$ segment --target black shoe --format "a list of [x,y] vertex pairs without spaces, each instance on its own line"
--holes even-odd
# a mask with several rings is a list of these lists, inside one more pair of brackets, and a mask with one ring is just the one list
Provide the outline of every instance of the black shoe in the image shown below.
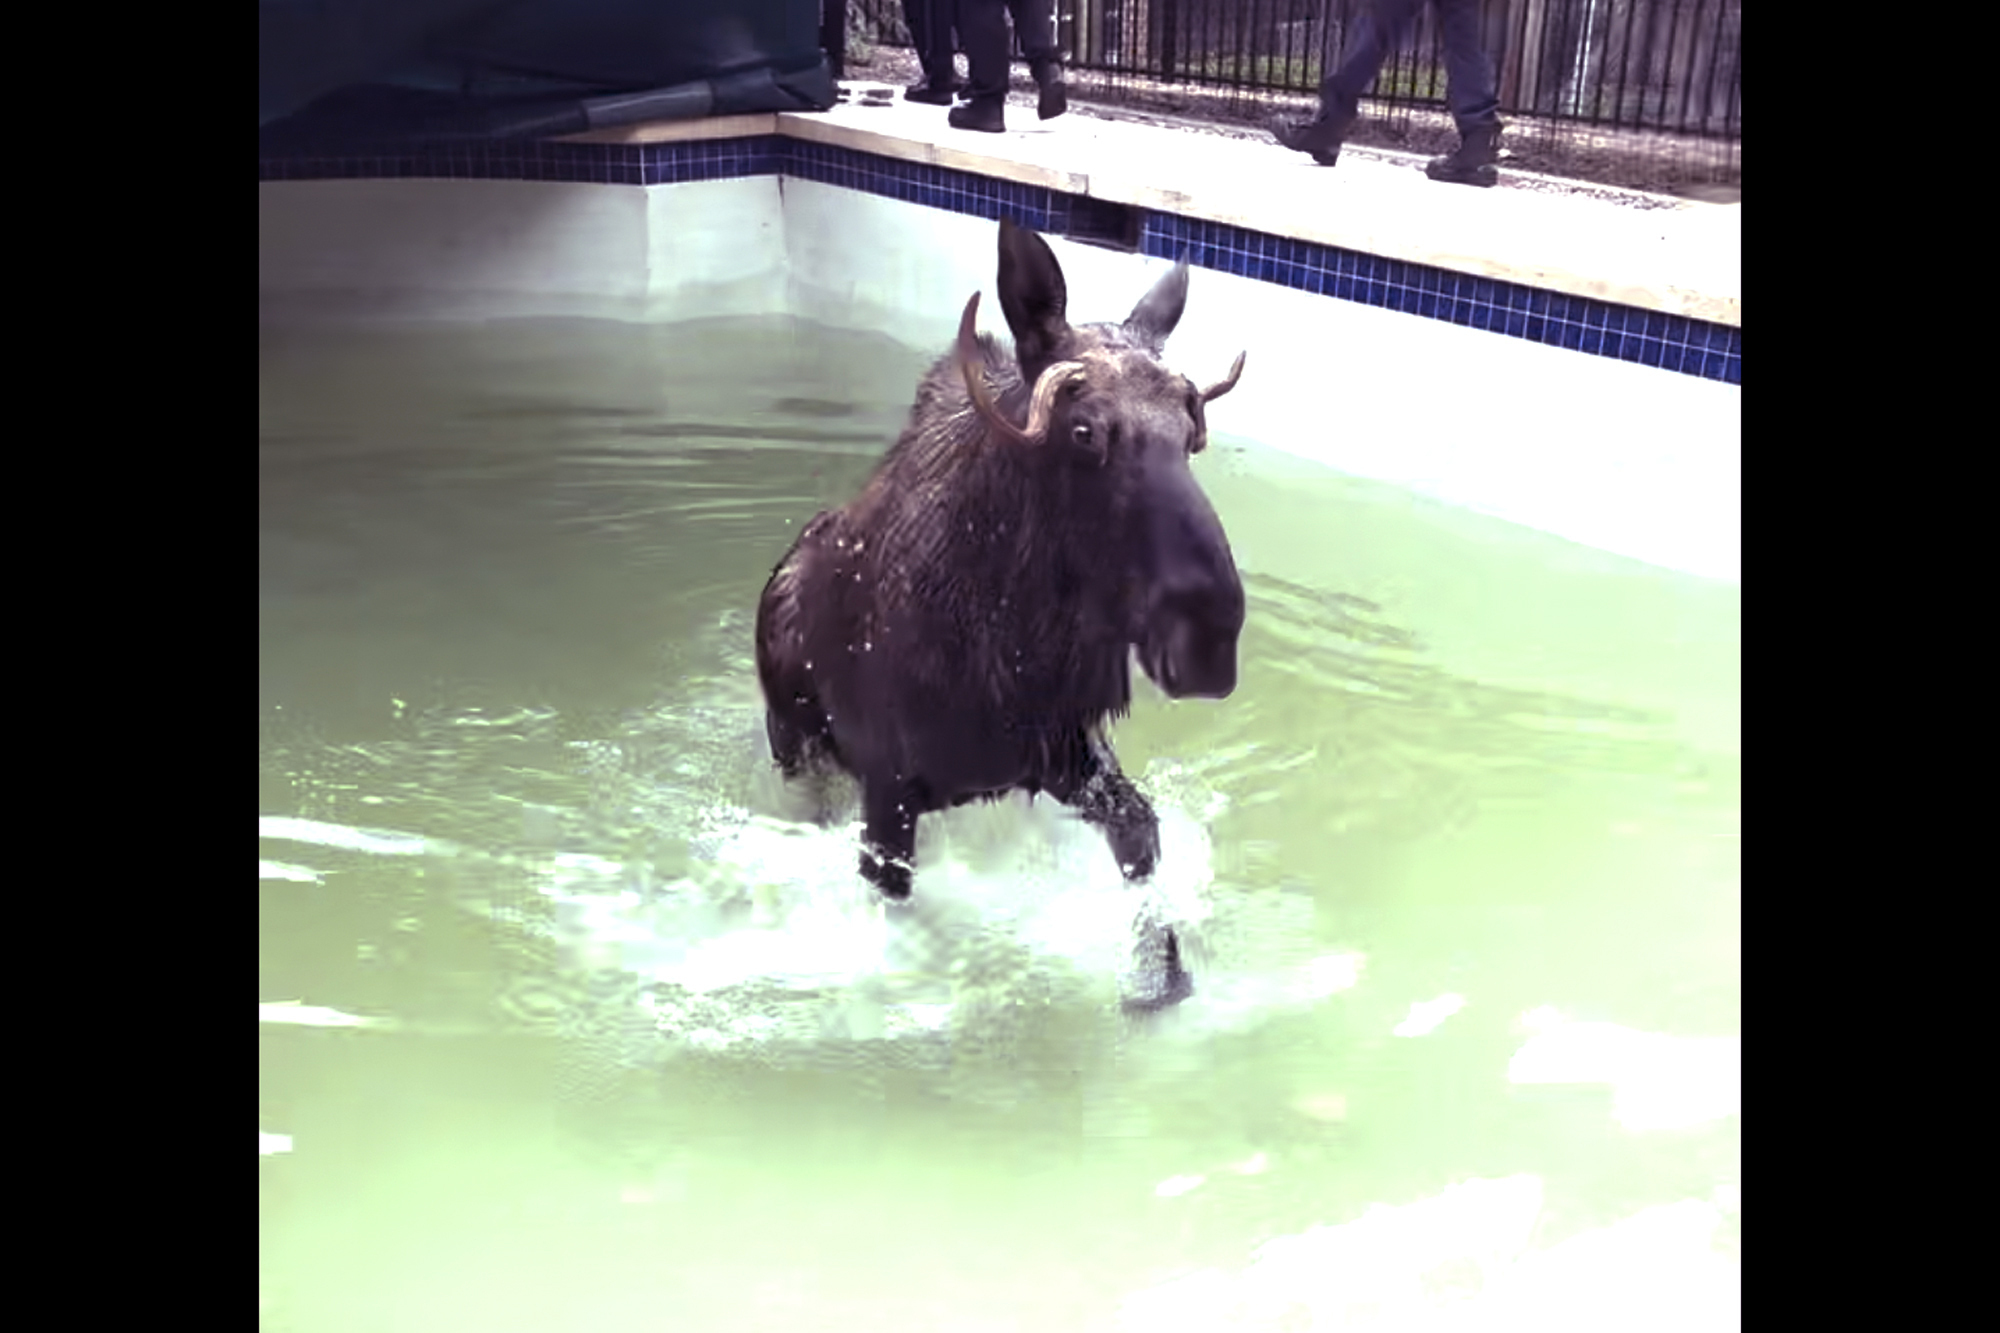
[[926,81],[906,88],[902,96],[905,100],[929,105],[948,106],[952,104],[961,86],[955,79],[948,83],[940,85]]
[[1492,188],[1497,182],[1498,143],[1502,126],[1495,122],[1471,127],[1461,130],[1461,145],[1454,154],[1429,160],[1425,173],[1433,180]]
[[1061,68],[1054,65],[1041,73],[1035,78],[1039,89],[1038,118],[1045,121],[1064,114],[1067,109],[1066,86]]
[[1329,166],[1336,164],[1339,149],[1358,118],[1358,109],[1340,108],[1329,110],[1323,106],[1318,114],[1305,121],[1274,121],[1269,129],[1276,141],[1286,148],[1307,153],[1320,165]]
[[954,128],[997,133],[1005,131],[1003,105],[1000,98],[983,98],[964,99],[957,102],[948,113],[948,124]]

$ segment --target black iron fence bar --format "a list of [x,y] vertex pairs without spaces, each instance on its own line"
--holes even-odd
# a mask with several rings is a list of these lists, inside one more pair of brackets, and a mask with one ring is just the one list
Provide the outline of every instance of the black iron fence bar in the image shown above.
[[[1656,130],[1720,139],[1740,140],[1740,0],[1482,0],[1482,30],[1499,77],[1502,111],[1588,125]],[[1058,35],[1073,68],[1127,78],[1226,89],[1236,93],[1312,91],[1334,66],[1366,0],[1057,0]],[[1392,105],[1441,106],[1446,95],[1441,31],[1429,6],[1422,8],[1410,40],[1385,63],[1373,97]],[[824,0],[829,11],[845,7],[852,18],[826,25],[882,44],[907,45],[900,0]]]

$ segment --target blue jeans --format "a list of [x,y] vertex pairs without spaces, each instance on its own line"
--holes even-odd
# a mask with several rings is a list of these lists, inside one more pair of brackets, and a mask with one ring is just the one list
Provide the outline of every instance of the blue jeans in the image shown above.
[[[1495,65],[1480,42],[1478,0],[1433,0],[1441,23],[1447,79],[1447,105],[1461,133],[1475,126],[1493,123],[1499,119]],[[1385,60],[1407,34],[1421,0],[1377,0],[1363,8],[1346,42],[1340,67],[1323,81],[1320,92],[1323,110],[1338,108],[1351,113],[1361,95],[1375,81]]]

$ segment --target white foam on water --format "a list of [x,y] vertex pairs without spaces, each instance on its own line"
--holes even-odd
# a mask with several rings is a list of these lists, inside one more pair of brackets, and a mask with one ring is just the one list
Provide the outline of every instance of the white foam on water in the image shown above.
[[[1216,882],[1211,826],[1227,806],[1197,765],[1156,761],[1135,778],[1158,816],[1161,851],[1155,875],[1143,886],[1125,881],[1102,833],[1053,800],[1014,796],[927,816],[920,824],[912,898],[890,905],[857,873],[861,825],[816,826],[763,813],[782,806],[771,789],[675,787],[669,801],[646,803],[655,780],[638,775],[618,747],[597,746],[604,806],[632,810],[685,838],[692,857],[678,877],[662,882],[648,866],[585,853],[512,858],[530,890],[555,908],[549,915],[468,903],[519,928],[552,933],[569,968],[626,974],[645,992],[632,997],[658,1037],[710,1051],[864,1040],[958,1040],[1007,1030],[1033,996],[1114,1014],[1120,998],[1140,993],[1142,923],[1172,925],[1196,982],[1193,997],[1148,1021],[1153,1040],[1183,1044],[1258,1025],[1279,1012],[1306,1010],[1359,983],[1364,960],[1360,954],[1313,949],[1310,894],[1240,893]],[[678,711],[646,725],[706,735],[743,730],[742,748],[756,746],[755,716],[681,718]]]
[[1688,1128],[1741,1113],[1741,1054],[1739,1037],[1688,1038],[1645,1032],[1610,1023],[1572,1021],[1546,1006],[1524,1015],[1523,1024],[1532,1034],[1509,1061],[1508,1078],[1514,1084],[1608,1084],[1613,1090],[1613,1116],[1630,1132]]
[[[926,816],[920,824],[912,899],[889,904],[857,872],[863,828],[854,822],[827,827],[773,816],[794,807],[763,754],[761,706],[735,670],[698,689],[703,697],[652,711],[607,739],[572,743],[591,791],[575,807],[521,804],[539,814],[527,845],[469,846],[425,833],[260,816],[260,838],[370,856],[450,858],[465,870],[453,878],[462,906],[558,946],[559,974],[522,973],[502,1007],[512,1021],[566,1028],[598,1022],[708,1049],[953,1034],[972,1014],[1001,1018],[1033,994],[1109,1009],[1140,985],[1141,941],[1159,942],[1150,925],[1172,925],[1196,982],[1194,996],[1164,1016],[1168,1040],[1185,1041],[1255,1025],[1277,1011],[1309,1007],[1358,983],[1362,959],[1351,953],[1308,957],[1310,935],[1268,917],[1274,904],[1216,886],[1210,828],[1226,805],[1204,774],[1218,760],[1152,763],[1136,780],[1158,814],[1161,855],[1149,883],[1126,882],[1102,833],[1056,802],[1019,795]],[[266,877],[323,882],[331,867],[269,858],[260,864]],[[654,861],[623,858],[633,832],[686,849]],[[1206,952],[1219,911],[1234,913],[1235,937],[1221,953]],[[449,744],[465,750],[494,727],[466,731],[448,716]],[[533,735],[548,719],[504,719]],[[646,1059],[639,1041],[621,1059]]]
[[260,1002],[260,1023],[267,1024],[314,1027],[347,1028],[383,1028],[392,1026],[391,1020],[365,1017],[322,1006],[307,1005],[299,1001]]
[[260,816],[259,837],[384,855],[417,856],[434,849],[423,837],[403,833],[363,829],[299,818]]
[[1412,1037],[1427,1035],[1435,1030],[1448,1018],[1462,1009],[1465,1004],[1464,998],[1456,993],[1449,993],[1427,1002],[1413,1002],[1406,1018],[1392,1029],[1393,1036]]
[[1359,985],[1366,964],[1364,954],[1340,950],[1293,963],[1271,964],[1256,958],[1215,959],[1211,969],[1196,969],[1196,993],[1176,1009],[1174,1031],[1189,1039],[1202,1039],[1222,1032],[1248,1029],[1278,1014],[1312,1009],[1331,997]]
[[[628,868],[602,858],[554,857],[540,891],[557,905],[558,935],[573,962],[628,970],[655,987],[689,996],[724,996],[731,992],[817,994],[830,1005],[861,988],[884,1008],[882,1031],[942,1029],[964,990],[955,973],[967,956],[996,950],[1018,955],[1018,966],[1109,984],[1131,964],[1137,916],[1148,910],[1182,926],[1207,918],[1213,858],[1206,829],[1177,806],[1160,807],[1162,859],[1153,883],[1137,888],[1125,882],[1101,834],[1052,802],[1017,798],[928,817],[921,834],[912,899],[889,905],[857,873],[862,827],[819,828],[723,807],[707,812],[700,871],[648,895],[631,890]],[[791,1024],[737,1025],[735,1040],[752,1040]],[[711,1021],[702,1044],[730,1043],[731,1028]]]
[[1202,936],[1220,911],[1271,907],[1216,887],[1210,826],[1226,805],[1192,767],[1155,762],[1138,781],[1156,806],[1161,850],[1155,875],[1143,886],[1126,882],[1102,833],[1056,802],[1019,795],[927,816],[920,826],[913,894],[907,903],[887,904],[856,870],[863,828],[790,822],[720,800],[687,812],[696,862],[685,877],[644,890],[644,869],[593,855],[545,857],[534,887],[556,907],[556,936],[570,965],[627,971],[651,989],[647,1010],[661,1032],[709,1050],[800,1040],[909,1037],[951,1031],[957,1017],[1011,1006],[1035,984],[1108,1006],[1133,991],[1141,922],[1167,923],[1179,931],[1197,989],[1167,1020],[1167,1040],[1193,1041],[1259,1024],[1274,1013],[1311,1007],[1359,983],[1365,959],[1350,951],[1301,956],[1299,922],[1268,920],[1250,948],[1203,955]]
[[1121,1304],[1121,1327],[1149,1333],[1295,1328],[1474,1332],[1482,1331],[1703,1330],[1739,1327],[1740,1271],[1713,1243],[1721,1212],[1709,1201],[1689,1200],[1657,1206],[1537,1252],[1528,1248],[1543,1201],[1542,1183],[1532,1175],[1466,1181],[1410,1205],[1375,1205],[1354,1221],[1277,1238],[1260,1247],[1243,1271],[1203,1270],[1133,1293]]

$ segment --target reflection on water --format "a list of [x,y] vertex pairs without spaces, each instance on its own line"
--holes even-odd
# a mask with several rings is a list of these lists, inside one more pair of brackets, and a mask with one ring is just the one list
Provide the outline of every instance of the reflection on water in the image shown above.
[[1648,1208],[1608,1227],[1537,1249],[1530,1248],[1544,1205],[1543,1184],[1532,1174],[1499,1179],[1472,1179],[1400,1208],[1376,1204],[1352,1222],[1281,1237],[1259,1247],[1241,1272],[1204,1271],[1135,1293],[1122,1303],[1122,1326],[1136,1331],[1348,1327],[1438,1330],[1677,1330],[1720,1327],[1740,1302],[1739,1275],[1714,1243],[1724,1212],[1710,1200],[1688,1200]]
[[757,590],[801,521],[850,494],[899,424],[926,354],[776,323],[646,328],[571,322],[443,331],[267,332],[262,352],[260,594],[260,980],[263,1293],[267,1328],[920,1328],[1657,1327],[1733,1325],[1738,1161],[1736,595],[1322,474],[1219,436],[1197,468],[1236,544],[1251,603],[1238,693],[1216,706],[1140,698],[1117,743],[1161,812],[1162,870],[1145,892],[1181,926],[1199,989],[1177,1012],[1133,1020],[1116,1003],[1138,903],[1099,837],[1052,804],[1019,797],[924,822],[913,901],[887,910],[856,877],[853,792],[825,827],[807,823],[769,769],[748,636]]

